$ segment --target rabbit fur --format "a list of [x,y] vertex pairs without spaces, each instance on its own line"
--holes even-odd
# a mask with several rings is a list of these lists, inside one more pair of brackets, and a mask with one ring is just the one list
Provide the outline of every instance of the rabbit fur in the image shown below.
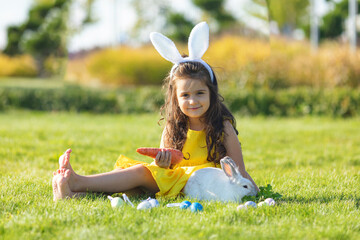
[[242,176],[235,163],[230,157],[227,156],[220,160],[221,167],[222,169],[210,167],[198,170],[191,175],[186,184],[183,191],[186,196],[199,200],[211,200],[227,202],[229,201],[234,202],[240,202],[243,197],[247,195],[256,196],[257,192],[251,181]]

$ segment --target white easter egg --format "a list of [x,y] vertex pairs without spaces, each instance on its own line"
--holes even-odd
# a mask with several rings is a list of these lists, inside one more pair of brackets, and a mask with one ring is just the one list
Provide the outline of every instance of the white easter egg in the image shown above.
[[111,206],[114,208],[122,206],[124,204],[124,200],[123,199],[119,197],[114,197],[116,198],[112,198],[111,201]]
[[246,211],[247,207],[244,205],[242,204],[237,207],[238,212],[240,210],[244,210],[245,209]]
[[274,206],[276,204],[275,200],[271,198],[268,198],[263,201],[265,202],[270,206]]
[[158,207],[159,206],[159,202],[155,199],[150,198],[152,199],[147,200],[151,205],[153,207]]
[[255,208],[257,207],[256,203],[252,201],[247,201],[245,204],[246,207],[250,207],[248,206]]
[[143,210],[152,208],[152,206],[150,202],[146,200],[142,202],[137,206],[138,211],[139,210]]
[[258,204],[259,207],[265,206],[269,206],[270,205],[266,202],[263,201],[259,203]]

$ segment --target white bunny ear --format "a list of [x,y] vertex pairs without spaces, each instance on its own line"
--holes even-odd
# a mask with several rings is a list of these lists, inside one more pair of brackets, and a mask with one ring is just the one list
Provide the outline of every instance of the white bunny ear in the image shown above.
[[192,59],[201,59],[201,58],[204,54],[208,48],[209,44],[209,28],[206,22],[202,22],[198,24],[192,29],[192,30],[189,37],[188,47],[189,51],[189,58]]
[[226,175],[231,179],[229,180],[234,180],[237,178],[242,178],[242,176],[233,160],[230,157],[226,156],[220,160],[221,167]]
[[175,45],[174,42],[165,36],[161,34],[156,32],[152,32],[150,35],[150,39],[155,48],[160,54],[162,57],[171,62],[175,64],[177,64],[183,60],[182,56],[181,55]]

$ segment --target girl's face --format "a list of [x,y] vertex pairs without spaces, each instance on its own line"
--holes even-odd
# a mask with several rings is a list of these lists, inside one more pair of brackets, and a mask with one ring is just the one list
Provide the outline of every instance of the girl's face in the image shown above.
[[208,87],[203,81],[185,78],[181,79],[177,79],[175,85],[176,83],[176,94],[179,106],[181,110],[185,115],[189,117],[190,121],[200,119],[206,112],[209,108],[210,104],[210,92]]

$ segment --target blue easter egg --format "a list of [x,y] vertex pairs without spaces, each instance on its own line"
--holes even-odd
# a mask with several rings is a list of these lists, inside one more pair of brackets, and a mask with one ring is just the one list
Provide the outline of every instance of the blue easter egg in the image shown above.
[[180,205],[180,209],[186,209],[190,207],[191,203],[192,202],[187,201],[183,201]]
[[158,201],[155,199],[149,198],[151,199],[146,200],[151,204],[152,207],[158,207],[160,205]]
[[251,207],[256,208],[257,206],[255,202],[251,201],[247,201],[245,204],[246,207]]
[[195,202],[196,203],[191,204],[190,209],[192,212],[196,212],[201,211],[203,210],[203,206],[199,203]]

